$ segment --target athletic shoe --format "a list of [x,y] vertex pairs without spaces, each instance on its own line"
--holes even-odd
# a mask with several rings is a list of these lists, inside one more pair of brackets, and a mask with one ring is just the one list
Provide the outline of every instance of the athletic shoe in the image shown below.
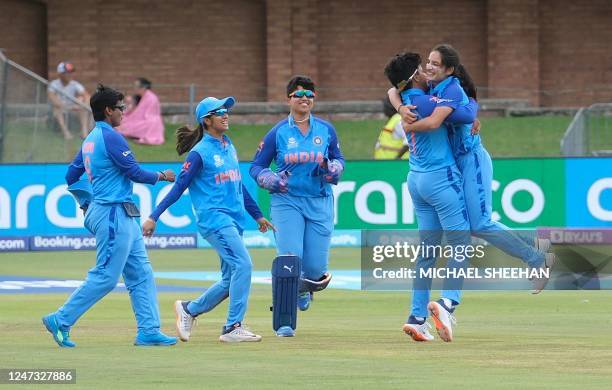
[[61,347],[73,348],[77,345],[69,339],[69,331],[60,329],[60,327],[57,321],[55,313],[51,313],[43,317],[42,321],[46,328],[53,337],[56,343]]
[[[545,287],[549,280],[549,277],[543,276],[544,277],[538,278],[532,278],[533,287],[532,294],[537,294],[541,292]],[[540,269],[547,269],[549,276],[556,261],[556,257],[554,253],[545,253],[545,261],[543,265]]]
[[186,308],[188,301],[177,300],[174,304],[174,309],[176,316],[176,330],[180,340],[186,342],[189,340],[192,329],[197,322],[196,318],[187,312]]
[[138,333],[135,339],[134,345],[139,346],[169,346],[177,344],[177,338],[175,337],[168,336],[160,331],[152,334],[146,334],[139,332]]
[[437,300],[439,301],[433,301],[428,304],[428,309],[432,317],[438,334],[443,341],[447,342],[451,342],[453,338],[452,330],[452,326],[456,324],[456,320],[452,313],[455,308],[448,308],[442,299]]
[[432,328],[431,325],[424,320],[421,322],[417,320],[413,315],[410,315],[408,322],[403,325],[403,331],[408,335],[415,341],[422,342],[426,341],[430,341],[434,339],[434,336],[428,330]]
[[552,245],[550,239],[536,237],[534,240],[534,247],[539,251],[545,253],[550,251]]
[[293,329],[289,326],[282,326],[276,331],[276,335],[279,337],[294,337],[295,333],[294,329]]
[[235,342],[257,342],[261,341],[261,336],[255,334],[245,327],[244,327],[239,323],[235,323],[232,327],[225,329],[223,333],[219,339],[222,342],[232,343]]
[[313,293],[311,292],[304,292],[299,294],[298,299],[298,307],[301,311],[305,311],[309,309],[311,301],[313,300]]

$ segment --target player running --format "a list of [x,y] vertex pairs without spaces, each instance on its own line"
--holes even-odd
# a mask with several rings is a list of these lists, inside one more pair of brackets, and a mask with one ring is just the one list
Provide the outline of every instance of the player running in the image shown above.
[[[96,238],[96,265],[88,273],[85,281],[56,312],[43,317],[43,323],[60,347],[76,347],[69,335],[70,329],[86,311],[116,287],[120,275],[122,275],[129,294],[138,327],[135,345],[143,346],[176,344],[177,338],[167,336],[160,331],[160,317],[152,268],[148,259],[140,227],[136,219],[140,213],[132,200],[133,182],[155,184],[159,181],[174,181],[174,171],[152,172],[141,169],[123,136],[114,129],[121,124],[123,116],[123,94],[112,89],[100,85],[89,101],[95,121],[95,127],[85,139],[80,150],[68,168],[65,181],[76,191],[80,206],[85,210],[85,226]],[[91,185],[84,186],[78,180],[85,171]]]
[[[302,260],[296,262],[298,269],[301,265],[298,306],[303,312],[309,308],[314,292],[325,289],[332,277],[328,272],[328,261],[330,242],[334,224],[332,184],[337,184],[344,169],[344,161],[334,127],[329,123],[311,114],[315,99],[315,84],[310,78],[303,76],[296,76],[289,81],[286,90],[290,113],[287,118],[277,123],[264,137],[255,155],[249,174],[257,181],[258,185],[271,192],[271,218],[277,228],[276,237],[277,251],[278,255],[292,255]],[[293,336],[295,329],[290,326],[283,326],[276,330],[278,336]],[[276,166],[275,172],[269,168],[273,160]],[[283,267],[293,270],[293,265],[283,264]]]
[[[555,255],[549,251],[551,247],[550,240],[535,237],[533,243],[528,241],[512,230],[500,223],[492,220],[492,183],[493,171],[491,157],[484,147],[478,134],[472,134],[471,125],[449,125],[449,136],[454,157],[464,179],[464,190],[467,208],[472,234],[485,240],[513,257],[520,258],[531,268],[552,268],[555,261]],[[450,45],[442,44],[435,47],[429,55],[425,72],[429,83],[429,93],[437,98],[437,104],[431,116],[408,125],[408,131],[417,132],[439,127],[454,110],[468,102],[468,96],[476,99],[476,89],[470,75],[460,61],[458,52]],[[548,278],[537,278],[532,281],[534,294],[541,292],[548,282]],[[389,96],[395,107],[399,106],[397,91],[389,90]],[[406,107],[399,107],[402,115],[408,118]]]
[[161,214],[179,199],[185,190],[189,190],[200,234],[215,248],[220,257],[222,278],[197,299],[190,301],[176,301],[174,307],[177,318],[176,326],[179,337],[183,342],[189,340],[196,316],[210,311],[229,296],[228,316],[219,340],[223,342],[256,342],[261,340],[261,336],[253,333],[241,324],[246,313],[251,282],[252,261],[242,239],[245,222],[245,209],[258,222],[260,231],[264,232],[274,228],[262,213],[243,185],[236,150],[226,133],[228,129],[229,110],[235,103],[233,96],[222,99],[207,97],[198,104],[195,113],[199,126],[194,130],[184,127],[177,130],[177,151],[179,155],[189,152],[175,185],[143,224],[144,236],[151,236],[155,229],[156,222]]

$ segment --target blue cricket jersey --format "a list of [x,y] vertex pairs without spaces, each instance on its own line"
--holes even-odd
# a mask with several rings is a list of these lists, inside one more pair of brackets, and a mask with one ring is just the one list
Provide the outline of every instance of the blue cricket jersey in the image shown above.
[[[451,107],[455,110],[467,104],[469,100],[458,79],[453,76],[449,76],[430,90],[431,95],[438,97],[437,106]],[[448,126],[449,132],[449,137],[452,150],[455,157],[465,153],[473,149],[481,144],[481,139],[479,134],[473,135],[471,133],[472,123],[468,124],[452,124]]]
[[317,197],[328,196],[332,194],[331,184],[325,181],[319,165],[325,158],[339,160],[344,167],[344,158],[341,152],[335,129],[330,123],[310,114],[309,121],[309,132],[304,136],[289,114],[289,117],[276,124],[266,135],[259,146],[250,169],[250,175],[256,180],[257,176],[262,169],[268,168],[274,159],[276,166],[276,172],[289,171],[290,175],[288,181],[288,194],[303,197]]
[[154,210],[150,218],[156,221],[165,210],[178,200],[184,191],[189,188],[191,198],[199,229],[204,237],[216,230],[229,226],[236,226],[241,233],[244,229],[245,221],[244,209],[256,220],[263,216],[259,208],[242,183],[238,157],[234,146],[229,138],[224,135],[222,142],[206,133],[203,138],[192,148],[172,189]]
[[[442,125],[437,129],[430,131],[419,132],[409,131],[407,137],[409,142],[410,154],[409,162],[411,171],[420,172],[428,172],[454,165],[455,161],[453,155],[446,126]],[[430,116],[435,108],[437,99],[430,95],[426,95],[423,90],[417,88],[413,88],[403,91],[401,95],[403,103],[407,105],[415,105],[418,119]],[[452,123],[469,123],[473,122],[479,105],[474,101],[470,101],[469,103],[453,111],[451,115],[446,120]]]
[[81,148],[70,165],[66,177],[66,182],[70,185],[79,180],[80,177],[85,171],[92,186],[94,203],[107,204],[127,202],[132,202],[133,182],[152,184],[158,183],[158,173],[141,169],[133,155],[124,137],[104,121],[97,121],[93,130],[84,140]]

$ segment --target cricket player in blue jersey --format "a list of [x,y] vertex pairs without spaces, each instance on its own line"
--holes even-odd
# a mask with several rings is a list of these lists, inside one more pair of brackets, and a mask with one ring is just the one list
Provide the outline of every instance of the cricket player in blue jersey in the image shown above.
[[[510,255],[522,259],[530,268],[551,268],[555,261],[555,255],[549,251],[551,247],[550,240],[535,237],[533,241],[529,241],[504,225],[492,220],[492,184],[493,173],[491,157],[482,144],[480,134],[474,134],[470,124],[456,125],[448,124],[449,136],[455,160],[464,180],[464,190],[467,208],[472,234],[485,240]],[[458,52],[450,45],[442,44],[435,47],[429,55],[425,72],[429,81],[429,93],[437,98],[435,108],[430,116],[409,125],[408,130],[416,132],[427,131],[440,126],[452,112],[468,102],[468,97],[476,99],[476,89],[470,75],[460,61]],[[533,278],[533,293],[540,293],[548,282],[548,278]],[[400,107],[400,111],[405,112],[406,108]]]
[[[137,219],[139,212],[132,198],[133,181],[153,185],[160,181],[174,181],[174,173],[170,170],[155,173],[141,169],[123,136],[114,129],[121,124],[123,116],[123,94],[101,85],[89,101],[96,124],[93,130],[85,139],[80,150],[69,167],[66,176],[67,183],[76,188],[82,174],[86,173],[91,186],[91,200],[84,196],[79,197],[80,206],[85,210],[85,226],[96,238],[97,253],[95,266],[88,273],[85,281],[56,312],[43,317],[43,323],[60,347],[74,347],[75,343],[69,337],[69,330],[85,312],[113,289],[122,274],[130,297],[138,328],[135,345],[144,346],[176,344],[177,338],[167,336],[160,331],[160,317],[152,268],[148,259],[140,227]],[[83,185],[77,193],[84,194]]]
[[264,232],[273,227],[263,215],[243,184],[236,150],[226,133],[229,128],[229,110],[235,103],[233,96],[222,99],[207,97],[198,104],[195,113],[199,126],[194,130],[184,127],[177,131],[177,151],[179,155],[189,152],[175,185],[143,225],[144,236],[150,236],[154,231],[157,220],[164,211],[178,200],[185,190],[189,190],[200,234],[214,247],[220,257],[222,278],[197,299],[189,301],[176,301],[174,306],[177,320],[176,325],[179,338],[183,341],[189,340],[195,318],[199,315],[210,311],[229,296],[228,316],[220,337],[221,342],[256,342],[261,340],[261,336],[253,333],[241,324],[246,313],[251,282],[252,262],[242,238],[245,222],[245,209],[259,225],[260,231]]
[[[313,295],[313,291],[321,291],[326,287],[331,279],[328,269],[329,248],[334,221],[332,184],[337,184],[344,169],[344,160],[334,126],[329,123],[311,114],[316,94],[314,81],[304,76],[295,76],[289,81],[286,90],[290,114],[286,119],[280,121],[265,135],[255,155],[249,174],[257,181],[258,185],[271,192],[271,218],[277,229],[275,235],[278,255],[292,255],[300,258],[302,272],[298,302],[299,309],[303,311],[309,308]],[[277,335],[284,336],[293,336],[293,331],[284,329]],[[275,172],[269,168],[273,160],[276,166]]]
[[[408,187],[414,206],[421,239],[425,245],[440,245],[443,232],[445,232],[449,245],[464,246],[469,244],[470,240],[469,226],[462,187],[462,179],[453,157],[445,126],[426,132],[408,132],[408,138],[410,150],[408,182]],[[443,289],[439,301],[429,302],[431,281],[423,277],[413,284],[412,309],[407,321],[402,329],[416,341],[429,341],[434,338],[429,332],[426,317],[430,312],[439,335],[445,341],[451,341],[454,318],[452,314],[460,301],[460,280],[455,280],[452,289]],[[415,53],[403,53],[395,56],[385,67],[385,73],[392,85],[401,92],[402,104],[415,108],[417,118],[430,115],[435,107],[435,103],[430,95],[426,95],[427,84],[420,67],[421,57]],[[455,123],[473,123],[479,105],[473,100],[466,105],[456,110],[449,116],[448,121]],[[418,258],[416,264],[417,270],[432,267],[435,263],[435,257],[427,254]],[[455,259],[450,259],[447,268],[456,268],[461,264]]]

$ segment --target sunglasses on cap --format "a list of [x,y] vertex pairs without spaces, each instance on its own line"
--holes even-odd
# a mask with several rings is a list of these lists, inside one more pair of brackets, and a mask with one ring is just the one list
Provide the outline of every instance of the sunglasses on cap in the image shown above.
[[205,117],[215,116],[219,116],[219,117],[224,115],[229,114],[229,110],[225,108],[221,108],[216,110],[215,110],[208,113]]
[[289,97],[293,97],[300,98],[305,97],[310,98],[314,98],[316,94],[313,91],[304,89],[299,89],[301,90],[297,90],[290,94]]

